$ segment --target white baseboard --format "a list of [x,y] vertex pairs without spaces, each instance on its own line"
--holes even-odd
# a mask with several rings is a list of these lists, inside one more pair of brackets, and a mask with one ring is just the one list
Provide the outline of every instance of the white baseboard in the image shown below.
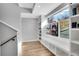
[[35,39],[37,40],[31,40],[21,41],[24,42],[30,42],[35,41],[39,41],[39,39]]

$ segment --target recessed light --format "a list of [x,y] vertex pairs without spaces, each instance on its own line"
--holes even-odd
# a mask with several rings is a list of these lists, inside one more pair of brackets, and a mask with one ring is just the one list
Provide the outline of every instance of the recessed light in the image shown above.
[[40,7],[39,4],[38,7]]

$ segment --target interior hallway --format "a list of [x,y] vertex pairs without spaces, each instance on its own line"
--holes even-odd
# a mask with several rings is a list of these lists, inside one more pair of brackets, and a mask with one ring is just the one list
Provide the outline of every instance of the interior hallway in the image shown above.
[[32,42],[23,42],[22,45],[22,56],[56,56],[53,54],[46,48],[38,41],[34,41]]

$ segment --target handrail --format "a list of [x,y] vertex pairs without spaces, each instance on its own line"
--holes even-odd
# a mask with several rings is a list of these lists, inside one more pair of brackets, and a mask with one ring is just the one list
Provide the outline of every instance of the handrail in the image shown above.
[[1,44],[0,45],[1,46],[2,46],[12,40],[14,41],[16,39],[13,39],[17,36],[16,35],[14,36],[8,40]]

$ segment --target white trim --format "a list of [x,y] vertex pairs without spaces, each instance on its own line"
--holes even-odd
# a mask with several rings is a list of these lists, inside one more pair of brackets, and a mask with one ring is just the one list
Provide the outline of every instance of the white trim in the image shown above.
[[71,18],[79,17],[79,14],[71,16]]
[[16,31],[20,31],[7,23],[1,20],[0,21],[2,23],[15,30]]
[[[22,55],[22,50],[21,45],[22,47],[22,42],[16,42],[18,43],[17,46],[17,51],[18,49],[17,53],[19,57],[20,56]],[[18,40],[17,39],[17,41],[18,41]]]
[[79,28],[71,28],[71,30],[75,31],[79,31]]
[[71,41],[73,43],[79,45],[79,42],[77,41],[73,41],[75,40]]
[[21,41],[24,42],[28,42],[39,41],[39,39],[35,39],[37,40],[31,40]]
[[25,13],[21,13],[21,18],[36,18],[34,19],[39,18],[39,15],[37,14]]

